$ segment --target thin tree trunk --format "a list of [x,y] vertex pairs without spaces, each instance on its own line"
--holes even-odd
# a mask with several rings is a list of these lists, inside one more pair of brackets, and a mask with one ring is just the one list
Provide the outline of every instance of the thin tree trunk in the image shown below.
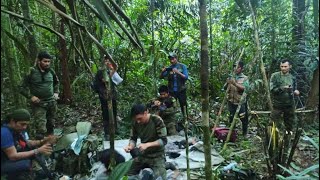
[[[151,44],[152,42],[151,51],[151,57],[150,57],[153,63],[153,71],[154,77],[152,78],[157,79],[159,75],[158,76],[157,67],[157,61],[155,57],[155,35],[154,30],[155,32],[154,25],[154,14],[153,16],[154,8],[154,2],[155,4],[154,0],[151,0],[150,14],[151,18],[151,22],[152,30],[151,29],[152,35],[152,40]],[[157,83],[155,79],[153,82],[153,86],[155,95],[157,95]]]
[[[311,83],[311,89],[308,95],[308,99],[306,105],[307,109],[315,109],[319,104],[319,61],[316,69],[313,73],[313,77]],[[319,11],[319,7],[318,0],[313,0],[313,10],[314,22],[315,30],[314,30],[316,38],[318,41],[319,43],[319,30],[318,32],[319,25],[319,21],[318,23],[319,17],[318,19]],[[316,120],[316,116],[311,115],[307,115],[306,121],[312,120]],[[317,56],[319,60],[319,45],[318,47]]]
[[[188,137],[188,127],[189,129],[188,113],[186,111],[186,106],[183,106],[183,112],[184,124],[185,138],[186,142],[189,142]],[[190,177],[190,170],[189,155],[189,143],[186,143],[186,156],[187,172],[187,178],[188,180],[192,179]]]
[[[112,97],[113,97],[111,84],[112,82],[112,80],[108,72],[107,74],[105,70],[104,73],[104,79],[108,80],[108,84],[106,86],[108,96],[107,97],[107,103],[109,122],[109,126],[110,142],[111,156],[110,163],[112,168],[114,168],[116,165],[115,148],[115,122],[113,111]],[[107,68],[106,66],[105,68]]]
[[[271,64],[271,68],[269,69],[278,69],[278,65],[276,53],[276,46],[277,48],[276,41],[276,36],[277,38],[276,32],[277,26],[276,22],[277,6],[276,6],[278,1],[276,0],[272,0],[271,3],[272,24],[271,41],[271,60],[272,58]],[[272,73],[270,72],[268,73],[269,77],[268,75],[269,79]]]
[[234,116],[233,115],[232,123],[231,123],[227,137],[224,143],[224,145],[221,151],[222,153],[226,150],[227,146],[228,143],[231,137],[232,132],[234,127],[236,123],[236,118],[237,120],[236,116],[239,112],[242,104],[245,102],[246,96],[247,96],[245,91],[244,91],[241,97],[240,101],[238,105]]
[[[67,47],[65,39],[59,38],[59,42],[60,62],[62,71],[61,82],[62,80],[63,90],[61,98],[63,103],[68,104],[70,104],[72,100],[72,93],[70,85],[69,70],[68,65],[68,61],[67,59],[68,55],[67,51]],[[64,35],[65,35],[65,23],[64,19],[61,19],[60,24],[60,33]]]
[[[13,102],[15,107],[21,107],[25,106],[25,102],[24,98],[20,95],[18,89],[17,90],[18,84],[19,84],[21,79],[20,72],[20,66],[21,62],[19,62],[19,60],[16,55],[16,48],[14,45],[13,41],[6,35],[4,35],[1,39],[2,43],[0,44],[4,44],[8,46],[2,49],[4,49],[4,56],[6,60],[7,64],[6,63],[8,70],[9,82],[8,84],[10,88],[9,88],[12,92],[12,97],[7,97],[7,99],[12,99],[11,103],[12,102]],[[8,31],[13,35],[13,31],[11,25],[11,21],[9,17],[8,16],[4,18],[1,18],[1,27],[4,28],[8,29]],[[13,7],[12,2],[9,1],[7,5],[9,6],[7,7]]]
[[[32,65],[37,56],[38,47],[37,46],[36,39],[34,35],[34,31],[32,26],[30,25],[33,24],[25,20],[26,28],[27,26],[26,34],[28,41],[29,59],[29,65]],[[24,17],[28,19],[32,20],[32,18],[30,14],[29,7],[29,1],[23,0],[19,0],[20,2],[23,14]],[[31,62],[30,60],[31,58]]]
[[212,16],[212,0],[209,0],[209,20],[210,24],[209,22],[210,41],[209,55],[210,61],[209,60],[210,64],[210,79],[213,79],[213,69],[214,71],[213,65],[214,67],[213,58],[213,32],[212,25],[213,21]]
[[207,12],[206,8],[207,2],[206,0],[199,0],[200,8],[199,12],[200,16],[200,25],[201,47],[201,70],[200,74],[201,82],[201,91],[202,113],[202,127],[204,135],[204,152],[206,161],[205,162],[205,174],[206,180],[211,180],[212,178],[211,159],[211,151],[209,121],[209,79],[208,81],[209,73],[209,60],[208,37],[208,33],[207,16]]
[[257,57],[259,57],[260,61],[260,68],[263,78],[264,87],[265,87],[267,95],[267,100],[268,106],[271,111],[272,107],[272,104],[269,87],[268,82],[268,80],[266,74],[265,66],[263,60],[263,55],[260,43],[258,32],[258,26],[256,21],[256,17],[253,7],[252,9],[251,1],[249,0],[248,1],[250,9],[252,15],[251,15],[253,23],[254,28],[255,42],[256,40],[257,50]]
[[293,47],[292,47],[294,58],[293,57],[294,63],[293,70],[296,70],[297,85],[300,92],[300,98],[304,104],[306,99],[305,99],[310,88],[309,83],[308,85],[307,69],[303,63],[306,57],[305,58],[306,51],[304,23],[305,12],[306,8],[305,4],[305,0],[293,0],[293,25],[292,34],[293,44],[292,42]]
[[[314,32],[316,35],[317,40],[319,37],[319,0],[313,0],[313,9],[314,25],[315,25],[314,30]],[[319,57],[319,52],[318,55]]]

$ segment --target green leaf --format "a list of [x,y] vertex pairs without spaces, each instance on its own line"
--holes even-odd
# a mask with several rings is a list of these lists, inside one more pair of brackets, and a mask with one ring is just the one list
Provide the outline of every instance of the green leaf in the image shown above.
[[303,177],[299,176],[291,176],[284,179],[289,180],[301,180],[299,179],[303,180],[307,180],[305,179],[312,180],[308,177],[302,176]]
[[81,75],[77,76],[73,82],[72,81],[71,87],[75,87],[74,86],[77,82],[78,80],[83,78],[86,74],[87,73],[82,73]]
[[298,166],[292,162],[290,164],[291,167],[298,171],[299,171],[303,170]]
[[314,165],[310,167],[309,167],[303,171],[299,173],[300,177],[302,175],[308,174],[310,172],[315,170],[319,168],[319,164],[316,164]]
[[294,176],[295,174],[285,167],[279,164],[277,165],[280,167],[291,175]]
[[95,64],[93,64],[91,68],[92,72],[92,73],[96,74],[98,70],[97,65]]
[[281,175],[276,175],[277,179],[281,180],[285,180],[286,178]]
[[319,144],[318,144],[311,138],[307,136],[303,136],[305,137],[303,139],[310,142],[319,152]]
[[133,159],[132,159],[128,161],[123,163],[118,164],[112,172],[108,179],[111,180],[121,180],[124,175],[128,172],[133,162]]
[[[97,12],[102,19],[105,24],[109,27],[111,31],[115,33],[116,31],[110,20],[108,15],[104,9],[103,6],[103,2],[100,0],[95,0],[97,1],[93,1],[93,3],[97,11]],[[89,5],[89,2],[88,3]]]
[[76,125],[76,129],[79,137],[80,136],[85,136],[83,135],[87,136],[89,135],[91,128],[92,127],[91,122],[86,122],[87,121],[83,122],[78,122]]
[[54,151],[59,151],[63,149],[70,149],[70,146],[73,141],[78,137],[78,135],[76,132],[74,133],[64,135],[58,140],[56,145],[54,147]]

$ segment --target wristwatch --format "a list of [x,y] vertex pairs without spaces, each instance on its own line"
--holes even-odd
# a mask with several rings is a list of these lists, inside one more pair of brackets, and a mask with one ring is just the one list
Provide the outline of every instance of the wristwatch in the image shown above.
[[34,155],[40,154],[39,153],[38,149],[34,149],[34,151],[33,149]]

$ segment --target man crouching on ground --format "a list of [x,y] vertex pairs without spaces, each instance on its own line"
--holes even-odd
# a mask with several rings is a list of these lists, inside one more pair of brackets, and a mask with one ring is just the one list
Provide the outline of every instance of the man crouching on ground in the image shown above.
[[156,179],[161,176],[163,180],[166,179],[165,158],[164,146],[166,145],[167,141],[167,134],[165,125],[162,119],[158,115],[149,114],[145,105],[141,104],[137,104],[132,107],[131,112],[131,117],[133,120],[129,145],[124,148],[127,153],[134,149],[136,146],[138,136],[141,140],[141,144],[137,146],[141,152],[139,156],[135,158],[132,165],[128,175],[134,175],[139,174],[139,171],[145,168],[151,168],[153,171]]

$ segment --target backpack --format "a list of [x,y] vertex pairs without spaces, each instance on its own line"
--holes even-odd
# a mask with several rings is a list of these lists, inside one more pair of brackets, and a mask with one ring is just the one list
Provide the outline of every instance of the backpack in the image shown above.
[[[217,137],[218,140],[226,141],[228,133],[229,133],[229,128],[221,127],[219,129],[219,127],[211,130],[215,131],[214,132],[214,136]],[[233,130],[231,134],[230,141],[231,142],[235,142],[237,138],[237,131]]]

